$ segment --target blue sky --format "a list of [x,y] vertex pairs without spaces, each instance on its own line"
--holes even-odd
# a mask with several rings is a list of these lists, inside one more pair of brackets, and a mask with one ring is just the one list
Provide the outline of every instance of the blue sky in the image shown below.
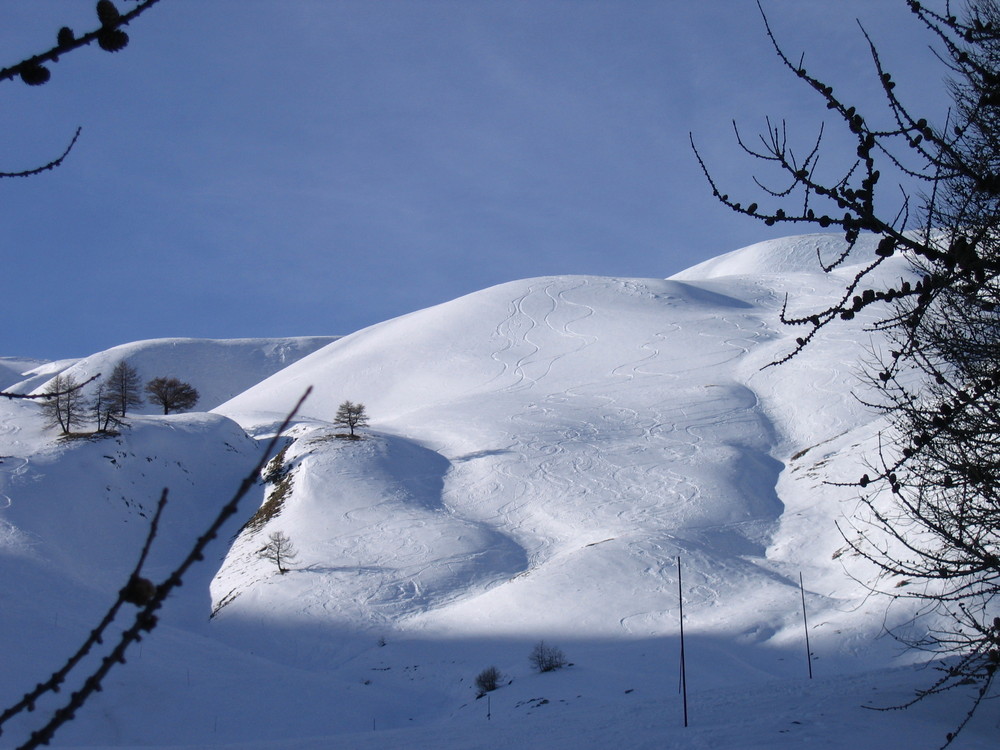
[[[713,199],[690,150],[690,132],[731,194],[758,198],[751,178],[760,167],[741,154],[733,139],[732,120],[757,133],[767,116],[786,120],[805,144],[827,111],[773,56],[754,0],[164,0],[130,26],[131,45],[116,55],[88,48],[63,58],[44,87],[2,83],[0,171],[25,169],[57,156],[79,125],[83,136],[61,169],[27,180],[0,180],[0,240],[5,318],[0,354],[54,359],[86,355],[128,341],[174,335],[217,338],[341,334],[505,281],[553,273],[663,277],[718,254],[797,229],[769,227],[729,213]],[[858,18],[880,46],[904,96],[926,105],[933,116],[945,110],[941,68],[927,50],[929,41],[900,0],[763,0],[781,42],[862,109],[877,108],[878,93]],[[45,49],[63,24],[82,32],[94,27],[93,1],[37,0],[0,5],[0,66]],[[849,158],[853,148],[830,138],[830,163]]]

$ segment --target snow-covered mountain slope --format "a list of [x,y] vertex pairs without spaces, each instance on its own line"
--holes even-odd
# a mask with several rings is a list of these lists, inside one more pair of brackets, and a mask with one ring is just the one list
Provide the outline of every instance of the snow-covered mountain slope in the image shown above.
[[[714,257],[676,274],[672,278],[680,280],[702,281],[730,277],[749,276],[770,278],[794,276],[800,274],[816,277],[820,261],[829,266],[845,251],[845,244],[840,234],[808,234],[783,239],[779,241],[765,241]],[[876,258],[873,253],[874,245],[872,239],[862,237],[856,251],[852,253],[850,266],[855,268]],[[837,273],[837,277],[844,278],[846,274],[843,270]],[[899,266],[891,270],[899,271]]]
[[31,359],[20,357],[0,357],[0,389],[6,389],[10,386],[23,380],[25,373],[46,363],[41,360]]
[[38,385],[47,383],[56,375],[75,365],[80,360],[73,358],[54,361],[26,360],[19,358],[5,358],[10,364],[8,371],[4,375],[9,384],[4,386],[4,391],[17,394],[31,393]]
[[[792,290],[804,305],[828,299],[838,280],[804,273],[799,244],[814,257],[814,238],[750,248],[706,269],[707,281],[619,279],[563,276],[512,282],[376,326],[337,341],[217,409],[249,425],[257,414],[266,424],[309,384],[316,390],[303,410],[316,422],[289,455],[292,485],[283,513],[238,542],[215,584],[216,597],[230,602],[225,615],[297,607],[307,599],[294,584],[261,585],[262,568],[246,561],[268,531],[280,527],[301,541],[302,562],[313,569],[301,584],[341,603],[318,609],[315,616],[340,621],[339,607],[358,604],[347,620],[381,624],[386,610],[404,627],[446,633],[573,633],[604,637],[668,635],[677,631],[675,558],[687,558],[692,568],[691,618],[707,628],[795,637],[797,571],[818,566],[823,577],[841,541],[834,531],[802,558],[768,554],[790,501],[776,490],[794,454],[847,433],[870,420],[850,395],[850,372],[861,324],[817,344],[810,356],[779,369],[760,369],[793,345],[776,318],[785,291]],[[327,422],[344,399],[364,402],[379,434],[364,443],[335,445]],[[816,594],[816,607],[837,611],[847,584]],[[775,604],[764,613],[741,593],[750,587]],[[421,461],[389,458],[405,447],[426,457]],[[386,537],[412,541],[376,549]],[[419,478],[421,493],[408,489]]]
[[[193,385],[199,392],[198,409],[209,410],[238,394],[290,364],[336,340],[336,336],[313,337],[261,338],[221,340],[180,338],[154,339],[120,345],[81,359],[42,364],[31,370],[22,370],[22,378],[12,384],[10,391],[24,393],[40,392],[54,375],[61,373],[72,376],[79,383],[99,374],[107,376],[119,361],[126,361],[136,369],[143,383],[155,377],[175,377]],[[148,403],[137,411],[153,415],[159,407]]]
[[[0,401],[0,562],[2,566],[0,636],[4,677],[0,682],[0,704],[7,706],[62,664],[101,618],[136,563],[162,490],[169,487],[168,503],[144,572],[153,580],[163,581],[259,457],[259,448],[234,421],[208,413],[132,418],[130,427],[119,436],[62,440],[45,427],[36,403],[4,400]],[[169,641],[182,626],[188,646],[197,643],[195,635],[210,604],[207,591],[213,565],[226,553],[226,539],[220,539],[209,549],[208,564],[193,571],[163,617],[162,634]],[[115,723],[114,715],[124,693],[142,701],[151,699],[141,675],[131,674],[113,682],[109,697],[98,696],[93,723],[84,718],[66,737],[107,737]],[[27,737],[23,722],[45,713],[53,701],[41,701],[39,713],[13,720],[0,739],[1,747],[9,735]],[[227,531],[227,537],[240,528],[235,521]],[[115,701],[113,685],[123,687]],[[101,702],[110,700],[110,708],[101,710]]]
[[[242,511],[203,567],[168,603],[161,626],[59,738],[65,745],[307,748],[666,747],[773,748],[912,747],[952,729],[964,706],[960,694],[905,714],[864,711],[861,703],[897,704],[934,675],[904,667],[912,658],[882,633],[911,614],[866,595],[864,566],[843,554],[835,522],[854,508],[851,491],[825,482],[858,476],[880,425],[855,399],[855,363],[863,346],[875,346],[861,318],[828,331],[786,365],[764,367],[792,349],[797,332],[777,320],[786,293],[800,311],[824,305],[855,268],[824,276],[810,260],[842,247],[836,236],[810,236],[755,245],[664,280],[558,276],[511,282],[371,327],[317,349],[205,414],[139,417],[119,438],[58,443],[42,427],[36,404],[0,402],[0,584],[0,662],[24,681],[0,679],[0,705],[7,705],[68,653],[131,566],[160,483],[176,487],[153,563],[158,573],[230,493],[280,419],[309,385],[315,390]],[[331,420],[344,399],[364,403],[372,422],[359,441],[343,439]],[[678,682],[679,589],[683,595],[692,727],[683,728]],[[526,654],[540,638],[564,649],[572,666],[544,676],[531,672]],[[258,553],[277,530],[289,536],[298,554],[285,575]],[[972,724],[955,748],[986,748],[995,745],[995,716]],[[491,663],[507,676],[501,689],[478,701],[472,680]],[[816,681],[807,681],[799,575],[804,581]],[[181,349],[172,361],[212,380],[223,375]],[[205,361],[238,371],[247,361],[225,361],[225,345],[205,344]],[[0,743],[30,724],[22,716]],[[25,646],[30,631],[42,650]]]

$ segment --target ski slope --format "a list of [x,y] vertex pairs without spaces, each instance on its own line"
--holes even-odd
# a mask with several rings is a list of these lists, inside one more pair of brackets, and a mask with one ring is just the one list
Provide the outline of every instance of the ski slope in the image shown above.
[[[132,565],[151,503],[164,483],[173,495],[152,565],[160,572],[238,482],[287,410],[309,386],[313,392],[254,491],[202,567],[168,604],[163,624],[64,733],[59,743],[77,747],[426,748],[605,748],[936,747],[962,713],[966,696],[955,694],[906,712],[876,713],[861,706],[898,704],[934,677],[884,632],[907,624],[913,611],[869,596],[863,584],[872,571],[844,555],[835,522],[854,509],[852,492],[826,480],[859,477],[880,425],[856,400],[859,349],[878,346],[862,317],[827,332],[786,365],[766,367],[792,349],[796,332],[778,322],[786,293],[796,309],[812,309],[829,299],[853,266],[828,276],[816,271],[815,256],[838,252],[839,237],[815,235],[753,245],[664,280],[558,275],[506,283],[333,340],[272,373],[235,364],[224,341],[170,354],[179,371],[196,366],[213,394],[240,389],[205,414],[136,417],[134,427],[114,440],[57,442],[42,428],[35,404],[0,401],[0,558],[9,574],[0,581],[0,651],[11,675],[0,689],[5,706],[66,652]],[[364,403],[372,422],[359,441],[344,440],[331,420],[344,399]],[[526,654],[540,638],[562,647],[572,665],[552,674],[532,674]],[[954,747],[994,747],[999,719],[991,703]],[[284,576],[258,553],[275,530],[290,536],[298,555]],[[678,686],[681,590],[692,722],[684,728]],[[509,683],[479,701],[472,680],[490,664],[500,668]],[[799,578],[804,582],[814,680],[808,680]],[[98,353],[91,363],[111,361],[118,353]]]

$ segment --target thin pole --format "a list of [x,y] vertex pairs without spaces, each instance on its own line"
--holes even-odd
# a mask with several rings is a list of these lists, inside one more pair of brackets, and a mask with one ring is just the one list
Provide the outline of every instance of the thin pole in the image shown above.
[[686,672],[685,644],[683,623],[684,617],[681,572],[681,559],[679,555],[677,559],[678,573],[678,592],[680,615],[680,677],[683,700],[684,727],[688,727],[688,708],[687,695]]
[[488,692],[486,696],[488,700],[487,704],[488,708],[487,717],[488,721],[491,720],[491,697]]
[[809,679],[813,679],[813,674],[811,662],[811,651],[809,639],[809,634],[804,589],[802,573],[799,573],[800,583],[800,591],[802,603],[802,609],[805,638],[806,651]]

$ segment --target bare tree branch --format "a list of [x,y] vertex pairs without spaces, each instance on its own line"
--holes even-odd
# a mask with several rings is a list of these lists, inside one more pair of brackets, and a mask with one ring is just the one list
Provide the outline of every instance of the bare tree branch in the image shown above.
[[103,680],[114,667],[125,663],[128,648],[154,629],[159,621],[156,614],[172,591],[182,584],[184,576],[193,565],[203,560],[206,548],[218,535],[224,524],[237,512],[240,501],[258,483],[261,472],[272,455],[283,434],[311,392],[310,386],[285,418],[262,452],[259,460],[243,479],[233,495],[222,507],[217,515],[170,574],[158,585],[143,576],[143,566],[156,537],[168,491],[163,491],[136,566],[107,613],[73,656],[49,680],[30,691],[17,703],[0,713],[0,726],[14,715],[32,710],[38,698],[47,693],[56,693],[82,658],[103,642],[103,636],[125,603],[137,607],[131,621],[91,673],[81,678],[82,684],[27,741],[18,746],[18,750],[31,750],[49,743],[59,728],[74,718],[76,713],[96,691],[100,691]]

